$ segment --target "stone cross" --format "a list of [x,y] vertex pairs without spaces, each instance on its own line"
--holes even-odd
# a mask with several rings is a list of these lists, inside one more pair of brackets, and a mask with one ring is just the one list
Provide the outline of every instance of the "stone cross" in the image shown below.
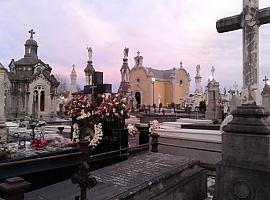
[[270,7],[262,9],[259,9],[259,0],[243,0],[243,10],[241,14],[221,19],[216,22],[216,27],[218,32],[220,33],[243,29],[243,92],[243,98],[246,99],[246,103],[258,103],[256,96],[259,97],[259,88],[258,75],[259,63],[258,59],[259,43],[258,45],[259,38],[259,34],[258,30],[260,25],[270,23]]
[[263,80],[265,83],[266,86],[267,82],[269,79],[265,76],[265,78]]
[[32,28],[29,32],[30,34],[30,38],[33,39],[33,36],[35,33]]
[[136,56],[139,56],[140,52],[139,50],[137,53],[138,55]]
[[180,61],[180,68],[183,68],[183,63],[184,62]]

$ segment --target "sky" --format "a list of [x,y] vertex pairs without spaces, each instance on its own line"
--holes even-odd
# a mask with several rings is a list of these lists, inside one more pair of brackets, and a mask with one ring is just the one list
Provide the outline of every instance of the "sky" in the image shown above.
[[[129,47],[129,65],[131,69],[134,65],[134,58],[139,50],[144,58],[143,66],[159,69],[169,69],[180,66],[180,61],[191,76],[191,83],[190,94],[195,91],[195,81],[196,65],[201,64],[202,87],[205,87],[211,74],[211,67],[215,66],[215,73],[214,77],[221,85],[221,91],[224,87],[228,89],[232,88],[235,81],[240,89],[242,85],[242,30],[219,34],[216,30],[216,20],[238,14],[242,11],[242,0],[127,0],[4,0],[0,0],[0,62],[7,68],[12,58],[18,60],[24,56],[24,43],[29,37],[28,31],[33,28],[36,33],[33,37],[39,44],[38,54],[39,58],[52,67],[54,74],[64,77],[68,80],[74,63],[78,77],[77,82],[82,86],[85,80],[83,71],[87,64],[88,56],[86,48],[90,46],[93,50],[93,62],[95,70],[104,72],[104,83],[112,83],[114,92],[118,89],[120,82],[120,70],[123,60],[123,51],[125,47]],[[270,76],[270,24],[260,26],[260,65],[259,69],[261,90],[263,86],[263,76]],[[260,8],[270,7],[270,2],[266,0],[260,0]]]

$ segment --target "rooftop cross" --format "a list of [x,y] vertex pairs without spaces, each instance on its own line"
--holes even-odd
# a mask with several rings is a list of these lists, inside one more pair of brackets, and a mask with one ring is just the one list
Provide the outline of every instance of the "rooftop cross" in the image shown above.
[[259,39],[259,35],[258,30],[260,25],[270,23],[270,7],[262,9],[259,9],[259,0],[243,0],[243,10],[241,14],[221,19],[216,22],[216,27],[218,32],[220,33],[243,29],[243,93],[243,99],[247,99],[245,103],[253,103],[257,101],[255,97],[259,95],[259,84],[258,80],[259,70],[259,64],[258,55],[259,45],[258,43]]
[[183,63],[184,62],[180,61],[180,68],[183,68]]
[[137,53],[139,57],[140,51],[137,52]]
[[265,83],[266,86],[269,79],[268,79],[266,75],[263,80]]
[[30,39],[33,39],[33,36],[35,33],[32,28],[29,32],[30,34]]
[[75,66],[75,65],[73,64],[72,66],[74,70]]

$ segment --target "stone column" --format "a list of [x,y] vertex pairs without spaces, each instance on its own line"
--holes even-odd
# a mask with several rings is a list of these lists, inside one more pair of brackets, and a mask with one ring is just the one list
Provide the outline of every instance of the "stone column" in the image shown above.
[[243,11],[242,13],[243,17],[242,21],[243,31],[243,89],[242,93],[244,98],[247,99],[247,102],[255,100],[258,106],[258,101],[259,91],[259,84],[258,80],[259,74],[259,58],[258,60],[259,52],[259,26],[257,16],[259,5],[259,0],[243,0]]
[[5,94],[4,82],[5,70],[1,68],[0,69],[0,134],[4,133],[5,131],[5,126],[6,128],[5,121],[5,113],[4,109],[5,99],[4,100],[5,96],[4,92]]
[[218,163],[217,167],[215,200],[243,199],[248,200],[257,200],[270,199],[270,140],[270,124],[269,113],[262,107],[248,104],[246,105],[242,105],[232,112],[233,120],[228,125],[224,126],[222,136],[222,161]]
[[168,103],[173,103],[171,102],[176,103],[176,99],[175,96],[176,98],[175,92],[176,94],[176,83],[175,76],[176,75],[172,74],[170,76],[172,87],[172,101]]

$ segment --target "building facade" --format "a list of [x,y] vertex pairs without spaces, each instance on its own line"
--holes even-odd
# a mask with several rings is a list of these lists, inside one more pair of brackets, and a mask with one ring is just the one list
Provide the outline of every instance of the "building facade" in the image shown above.
[[135,100],[135,106],[138,108],[143,105],[154,105],[159,106],[160,102],[164,106],[172,103],[176,104],[180,104],[183,99],[187,98],[189,94],[190,82],[190,76],[184,68],[181,61],[180,67],[167,70],[162,70],[154,69],[150,67],[143,67],[143,56],[139,55],[140,51],[134,59],[135,61],[135,66],[130,70],[129,75],[129,82],[131,90]]
[[9,65],[9,70],[10,71],[6,70],[6,80],[4,81],[5,87],[5,108],[6,118],[11,120],[12,119],[20,118],[26,116],[31,116],[37,118],[41,116],[45,118],[50,117],[56,115],[57,101],[57,88],[59,84],[55,77],[51,74],[52,68],[47,64],[38,58],[37,49],[38,51],[38,46],[37,42],[32,38],[35,33],[32,29],[29,33],[30,33],[30,37],[25,43],[25,52],[24,57],[16,61],[12,59]]

